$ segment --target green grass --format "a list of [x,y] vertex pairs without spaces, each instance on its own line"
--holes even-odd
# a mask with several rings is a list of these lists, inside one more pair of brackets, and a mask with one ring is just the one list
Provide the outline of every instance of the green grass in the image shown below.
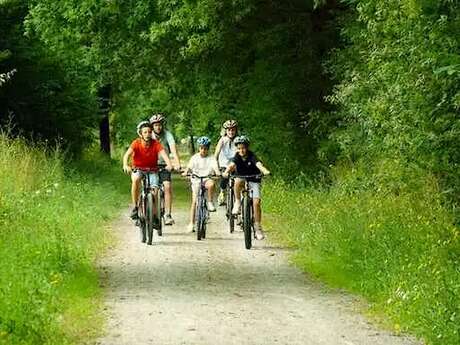
[[97,273],[94,267],[95,260],[112,239],[107,223],[116,216],[122,204],[128,200],[129,180],[111,162],[95,154],[71,165],[63,165],[64,158],[57,150],[49,151],[21,140],[10,140],[1,134],[0,139],[0,253],[3,262],[0,268],[0,344],[77,344],[95,336],[100,329],[103,321],[100,316],[100,291]]
[[273,215],[266,219],[277,240],[297,248],[293,261],[300,267],[335,287],[345,288],[366,297],[372,304],[372,312],[378,315],[385,314],[393,331],[407,331],[425,339],[428,344],[449,345],[460,344],[460,254],[459,229],[454,224],[454,217],[444,206],[434,178],[422,175],[395,162],[380,162],[372,169],[360,167],[336,169],[336,178],[329,188],[307,187],[275,181],[264,187],[264,209]]

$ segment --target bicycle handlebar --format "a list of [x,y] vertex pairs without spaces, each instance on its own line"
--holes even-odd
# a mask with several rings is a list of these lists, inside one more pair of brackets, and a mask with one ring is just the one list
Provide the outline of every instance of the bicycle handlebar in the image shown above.
[[254,174],[252,175],[231,175],[228,177],[233,178],[239,178],[244,179],[255,178],[259,178],[266,177],[266,175],[262,174]]

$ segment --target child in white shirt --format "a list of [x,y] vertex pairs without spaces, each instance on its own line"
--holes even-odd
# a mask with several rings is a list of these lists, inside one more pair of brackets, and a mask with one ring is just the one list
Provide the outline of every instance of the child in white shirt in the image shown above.
[[[214,191],[214,181],[209,176],[213,174],[220,177],[220,173],[216,159],[212,156],[208,156],[209,148],[211,142],[209,138],[205,136],[202,137],[198,138],[197,143],[199,146],[199,152],[192,156],[185,170],[182,175],[185,176],[190,172],[195,175],[202,177],[206,177],[203,182],[207,191],[208,200],[207,204],[209,212],[213,212],[216,210],[212,200]],[[194,231],[194,225],[197,196],[199,192],[200,184],[200,178],[191,176],[192,192],[192,202],[190,212],[190,222],[188,226],[189,231]]]

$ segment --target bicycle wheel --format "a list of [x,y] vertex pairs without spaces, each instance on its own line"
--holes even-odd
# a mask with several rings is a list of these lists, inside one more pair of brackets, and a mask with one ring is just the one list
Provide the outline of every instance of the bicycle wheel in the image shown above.
[[251,210],[250,201],[248,196],[244,196],[243,198],[242,205],[242,217],[245,245],[246,249],[250,249],[252,246],[252,233]]
[[143,196],[144,195],[140,195],[138,203],[139,207],[138,212],[138,225],[140,229],[141,235],[141,239],[142,243],[145,243],[147,239],[147,230],[145,218],[145,200]]
[[203,200],[201,210],[202,210],[202,214],[203,216],[201,218],[202,223],[201,228],[201,235],[202,239],[204,239],[206,238],[206,234],[207,220],[209,216],[205,198]]
[[163,218],[163,212],[162,203],[164,202],[162,199],[162,194],[161,189],[158,189],[157,194],[156,212],[158,220],[157,226],[157,230],[158,236],[162,236]]
[[201,228],[202,224],[201,219],[202,216],[201,211],[201,198],[202,197],[198,196],[196,204],[196,210],[195,214],[196,224],[196,230],[197,240],[201,240]]
[[154,208],[154,201],[153,194],[151,193],[147,193],[146,198],[146,217],[147,237],[147,244],[150,245],[152,244],[153,236],[154,212],[153,214]]
[[227,188],[227,214],[227,218],[229,222],[229,227],[230,233],[233,233],[234,232],[235,222],[235,217],[232,213],[233,206],[234,200],[234,196],[232,188]]

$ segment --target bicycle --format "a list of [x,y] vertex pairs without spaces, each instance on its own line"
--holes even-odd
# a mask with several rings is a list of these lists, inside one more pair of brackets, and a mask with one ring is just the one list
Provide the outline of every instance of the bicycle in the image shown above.
[[161,223],[161,202],[155,203],[155,199],[160,200],[160,188],[157,186],[152,186],[150,183],[150,175],[156,173],[155,171],[148,169],[140,169],[138,168],[133,171],[138,171],[142,173],[141,186],[141,191],[138,202],[138,221],[141,232],[141,239],[143,243],[147,242],[148,245],[151,245],[153,240],[153,230],[156,229],[159,236],[162,234]]
[[206,239],[206,228],[207,222],[209,218],[209,212],[207,204],[207,197],[206,199],[207,190],[205,186],[204,179],[214,177],[210,175],[204,176],[199,176],[195,174],[188,174],[187,176],[200,179],[200,188],[197,196],[195,216],[196,232],[197,236],[197,240]]
[[244,234],[245,248],[249,250],[252,246],[252,239],[256,237],[256,230],[254,226],[253,204],[252,191],[250,191],[248,178],[249,180],[254,178],[259,179],[265,175],[259,174],[255,175],[235,175],[231,176],[231,179],[239,178],[245,180],[244,187],[241,193],[241,226]]
[[232,214],[233,205],[234,203],[234,190],[233,192],[234,179],[230,176],[227,184],[226,191],[226,216],[227,220],[229,223],[229,229],[230,233],[234,233],[235,223],[235,215]]
[[158,174],[160,178],[159,180],[158,195],[158,203],[157,214],[159,214],[160,215],[158,228],[157,230],[158,236],[162,236],[162,231],[165,220],[165,194],[164,189],[163,182],[160,176],[161,176],[161,172],[166,170],[168,170],[164,168],[167,166],[163,164],[159,164],[158,166],[159,170],[158,169]]

